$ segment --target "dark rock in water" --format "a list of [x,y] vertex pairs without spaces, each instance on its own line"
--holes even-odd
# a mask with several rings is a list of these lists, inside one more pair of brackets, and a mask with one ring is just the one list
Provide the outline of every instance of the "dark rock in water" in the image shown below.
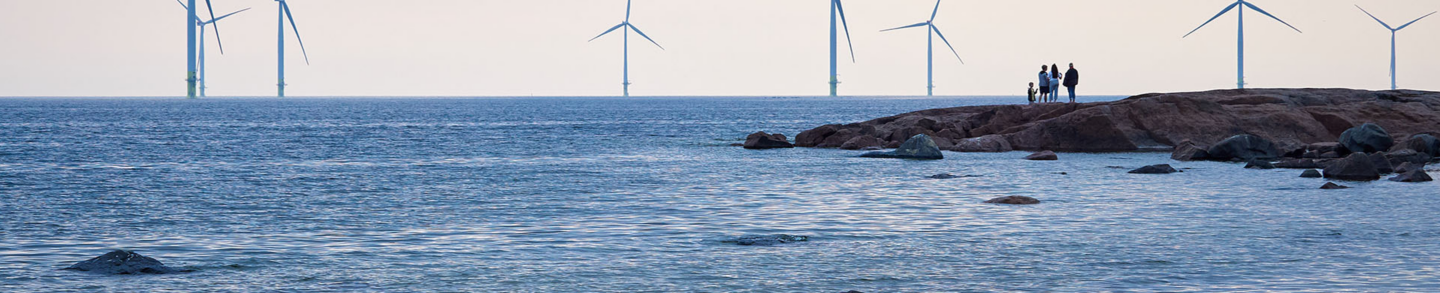
[[1171,158],[1180,161],[1191,161],[1204,160],[1208,159],[1208,147],[1199,145],[1189,140],[1184,140],[1177,145],[1172,153]]
[[1312,159],[1286,159],[1272,165],[1277,168],[1292,169],[1317,169],[1322,168],[1319,163]]
[[1244,168],[1249,169],[1275,169],[1276,167],[1268,161],[1264,160],[1250,160]]
[[958,152],[1008,152],[1013,150],[1012,146],[1003,136],[997,135],[988,135],[979,137],[963,139],[955,142],[951,150]]
[[852,138],[843,143],[840,147],[840,149],[851,150],[856,150],[868,148],[879,148],[883,146],[885,142],[876,137],[865,135],[861,135]]
[[1037,204],[1041,202],[1037,199],[1033,198],[1024,196],[1006,196],[992,199],[985,201],[985,203],[998,204],[1007,204],[1022,205]]
[[934,160],[943,159],[943,155],[938,147],[928,135],[918,134],[907,140],[896,149],[892,151],[879,151],[862,154],[861,157],[876,158],[890,158],[913,159]]
[[1339,185],[1332,182],[1328,182],[1323,185],[1320,189],[1325,190],[1331,190],[1346,189],[1350,188],[1347,186]]
[[1181,171],[1175,169],[1171,166],[1167,164],[1160,164],[1158,165],[1152,165],[1143,167],[1127,172],[1133,174],[1166,174],[1175,173]]
[[1394,144],[1394,141],[1386,130],[1375,124],[1371,123],[1366,123],[1346,130],[1340,135],[1339,142],[1347,151],[1356,152],[1371,153],[1388,151]]
[[1435,158],[1428,154],[1419,152],[1411,149],[1399,149],[1401,150],[1392,151],[1385,154],[1385,156],[1391,165],[1397,166],[1403,163],[1408,162],[1414,164],[1423,164],[1431,161]]
[[783,134],[768,134],[762,131],[751,134],[747,136],[746,141],[743,146],[747,149],[763,149],[786,148],[792,148],[794,147]]
[[1325,178],[1354,181],[1371,181],[1380,179],[1380,174],[1370,156],[1363,153],[1353,153],[1345,158],[1334,162],[1324,169],[1323,174]]
[[1403,173],[1395,177],[1389,179],[1390,181],[1401,182],[1429,182],[1434,180],[1422,169],[1418,169],[1416,170],[1411,170],[1407,173]]
[[782,244],[808,241],[808,236],[781,234],[776,234],[772,235],[753,235],[741,236],[734,239],[720,241],[723,243],[731,243],[744,246],[769,246]]
[[1423,164],[1414,164],[1410,162],[1404,162],[1394,167],[1394,172],[1398,174],[1403,174],[1413,170],[1423,170],[1425,165]]
[[1032,160],[1051,161],[1058,160],[1058,156],[1053,151],[1045,151],[1037,152],[1023,158],[1027,160]]
[[65,270],[73,270],[84,271],[94,273],[115,275],[118,274],[163,274],[185,272],[167,267],[157,260],[133,252],[121,250],[116,250],[100,256],[84,261],[75,264],[64,269]]
[[948,173],[935,174],[937,175],[928,176],[928,178],[933,179],[949,179],[964,178],[968,178],[983,177],[980,175],[955,175]]
[[1421,153],[1429,155],[1432,157],[1440,157],[1440,140],[1429,134],[1418,134],[1412,136],[1406,140],[1404,146],[1409,149]]
[[841,292],[844,293],[865,293],[860,291],[854,290],[849,290],[851,291]]
[[1310,144],[1305,147],[1307,152],[1319,154],[1334,152],[1338,155],[1348,155],[1348,151],[1343,149],[1338,142],[1322,142],[1318,143],[1314,143]]
[[1318,170],[1314,169],[1308,169],[1304,171],[1303,171],[1301,175],[1299,176],[1302,178],[1322,178],[1323,176]]
[[1389,158],[1385,154],[1381,153],[1373,153],[1368,155],[1372,162],[1375,167],[1377,172],[1382,174],[1393,173],[1394,171],[1393,165],[1391,164]]
[[840,126],[841,125],[827,125],[804,131],[798,134],[795,139],[795,145],[802,147],[816,147],[823,142],[824,142],[827,137],[837,132]]
[[1254,135],[1244,134],[1230,137],[1210,147],[1207,151],[1209,160],[1224,161],[1236,160],[1243,161],[1247,161],[1259,159],[1266,160],[1279,159],[1282,154],[1271,141]]

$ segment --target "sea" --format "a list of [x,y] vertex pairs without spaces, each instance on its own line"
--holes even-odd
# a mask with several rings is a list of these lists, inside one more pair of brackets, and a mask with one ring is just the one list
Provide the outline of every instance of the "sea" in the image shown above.
[[[734,146],[756,130],[793,135],[823,124],[856,122],[929,108],[1024,103],[1023,97],[679,97],[353,98],[0,98],[0,292],[848,292],[1025,292],[1440,291],[1440,183],[1340,182],[1351,190],[1318,190],[1325,180],[1299,178],[1300,170],[1248,170],[1236,163],[1172,161],[1167,153],[1059,153],[1059,161],[1025,161],[1026,153],[946,153],[939,161],[858,158],[859,151],[808,148],[749,150]],[[115,249],[130,250],[192,273],[159,275],[101,275],[61,269]],[[808,240],[770,245],[738,245],[736,238],[779,234],[803,236]],[[1165,175],[1127,174],[1133,168],[1166,162],[1185,172]],[[1043,203],[1021,206],[986,204],[984,200],[1009,195],[1033,196]],[[1082,101],[1118,100],[1125,97],[1083,97]],[[962,178],[929,179],[945,172]]]

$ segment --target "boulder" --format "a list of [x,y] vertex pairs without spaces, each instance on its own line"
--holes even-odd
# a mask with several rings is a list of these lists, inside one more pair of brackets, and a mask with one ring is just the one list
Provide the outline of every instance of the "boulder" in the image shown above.
[[856,136],[847,141],[840,146],[840,149],[851,150],[857,150],[872,147],[882,147],[885,142],[876,137],[867,135],[862,135],[860,136]]
[[747,149],[763,149],[786,148],[792,148],[794,147],[783,134],[768,134],[762,131],[751,134],[747,137],[743,147]]
[[770,246],[789,243],[808,241],[808,236],[781,234],[775,234],[773,235],[749,235],[720,241],[723,243],[728,243],[746,246]]
[[922,159],[927,160],[934,160],[943,159],[943,155],[938,147],[935,143],[928,135],[922,134],[917,134],[907,140],[896,149],[892,151],[879,151],[862,154],[861,157],[880,158]]
[[821,143],[829,136],[837,132],[839,125],[835,125],[826,125],[801,132],[795,138],[795,145],[802,147],[816,147]]
[[1009,142],[1002,136],[998,135],[988,135],[979,137],[964,139],[956,142],[951,150],[959,152],[1008,152],[1013,150]]
[[1243,161],[1247,161],[1259,159],[1266,160],[1276,159],[1280,158],[1282,154],[1271,141],[1254,135],[1244,134],[1232,136],[1212,146],[1207,150],[1209,160],[1228,161],[1234,160]]
[[1313,143],[1306,146],[1307,153],[1312,153],[1321,154],[1333,152],[1337,154],[1344,155],[1348,155],[1348,153],[1342,148],[1338,142],[1320,142],[1318,143]]
[[1189,140],[1185,140],[1177,144],[1170,158],[1179,161],[1191,161],[1204,160],[1208,158],[1208,154],[1207,147],[1196,144]]
[[821,142],[814,147],[821,148],[837,148],[841,146],[846,142],[855,137],[861,135],[858,131],[848,128],[843,128],[828,136]]
[[1244,168],[1249,169],[1274,169],[1277,167],[1266,160],[1250,160]]
[[1314,169],[1307,169],[1299,176],[1302,178],[1322,178],[1323,176],[1318,170]]
[[1390,181],[1401,182],[1429,182],[1433,180],[1423,169],[1419,169],[1415,170],[1411,170],[1389,179]]
[[1028,160],[1051,161],[1058,160],[1058,156],[1053,151],[1045,151],[1037,152],[1025,157],[1024,159]]
[[1334,162],[1324,169],[1323,177],[1332,179],[1354,181],[1371,181],[1380,179],[1380,174],[1377,170],[1373,161],[1368,155],[1361,153],[1354,153],[1342,159]]
[[1418,134],[1412,136],[1406,140],[1405,147],[1411,150],[1421,153],[1429,155],[1432,157],[1440,157],[1440,140],[1429,134]]
[[1424,170],[1424,164],[1413,164],[1410,162],[1404,162],[1394,167],[1394,172],[1398,174],[1403,174],[1408,172],[1412,170]]
[[1366,123],[1346,130],[1342,133],[1339,139],[1339,144],[1349,151],[1369,153],[1382,152],[1389,150],[1395,143],[1386,130],[1375,124],[1371,123]]
[[1326,183],[1320,187],[1320,189],[1325,190],[1330,190],[1347,189],[1350,187],[1341,185],[1332,182],[1328,182]]
[[1166,174],[1175,173],[1181,171],[1175,169],[1168,164],[1161,164],[1157,165],[1152,165],[1139,168],[1128,172],[1132,174]]
[[953,129],[943,129],[935,135],[938,137],[942,137],[950,139],[953,141],[955,140],[964,139],[965,135]]
[[1385,154],[1386,159],[1387,158],[1391,165],[1397,165],[1408,162],[1414,164],[1424,164],[1432,161],[1434,157],[1428,154],[1419,152],[1411,149],[1399,149],[1401,150],[1392,151]]
[[1382,174],[1393,173],[1394,171],[1393,165],[1391,164],[1389,158],[1385,154],[1379,153],[1374,153],[1368,155],[1376,169],[1376,171]]
[[1037,199],[1025,196],[1005,196],[992,199],[985,201],[985,203],[998,204],[1005,204],[1022,205],[1037,204],[1041,202]]
[[116,250],[85,261],[79,262],[64,269],[111,275],[138,274],[160,274],[177,273],[186,271],[169,268],[159,261],[130,251]]
[[1319,163],[1312,159],[1286,159],[1278,162],[1273,165],[1277,168],[1292,169],[1317,169],[1322,168]]

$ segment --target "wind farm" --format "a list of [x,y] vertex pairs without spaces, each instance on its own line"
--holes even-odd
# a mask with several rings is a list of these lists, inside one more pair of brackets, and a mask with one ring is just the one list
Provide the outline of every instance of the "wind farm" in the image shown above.
[[[199,46],[198,51],[198,97],[206,97],[206,57],[205,50],[207,46],[204,40],[205,28],[208,25],[215,24],[220,20],[250,9],[249,7],[241,10],[237,11],[214,18],[207,21],[201,21],[197,15],[196,22],[199,31],[198,42]],[[220,41],[217,26],[216,41],[222,55],[224,54],[223,43]],[[177,1],[180,5],[188,11],[190,7]]]
[[1401,30],[1420,20],[1436,13],[1437,12],[1432,12],[1402,25],[1398,27],[1392,27],[1383,21],[1366,11],[1357,4],[1356,7],[1386,28],[1391,31],[1391,44],[1390,68],[1389,75],[1391,79],[1391,89],[1393,90],[1398,89],[1396,78],[1397,57],[1396,48],[1396,34]]
[[882,32],[919,27],[925,27],[927,31],[927,96],[933,96],[935,87],[934,82],[934,67],[933,52],[934,47],[933,40],[935,36],[939,36],[944,43],[952,52],[959,61],[963,64],[964,62],[957,52],[940,31],[933,23],[939,12],[940,0],[937,0],[931,16],[927,21],[919,23],[888,29],[880,31]]

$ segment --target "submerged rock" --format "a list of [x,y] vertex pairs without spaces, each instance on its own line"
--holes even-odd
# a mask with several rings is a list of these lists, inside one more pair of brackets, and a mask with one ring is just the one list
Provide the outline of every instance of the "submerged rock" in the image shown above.
[[935,143],[928,135],[922,134],[917,134],[907,140],[895,150],[891,151],[879,151],[862,154],[861,157],[876,158],[890,158],[911,159],[934,160],[943,159],[943,155],[938,147]]
[[1326,183],[1320,187],[1320,189],[1325,190],[1334,190],[1343,189],[1347,189],[1350,187],[1341,185],[1332,182],[1328,182]]
[[1143,167],[1129,171],[1128,173],[1135,174],[1168,174],[1172,173],[1181,172],[1168,164],[1160,164],[1156,165],[1152,165]]
[[773,235],[752,235],[742,236],[732,239],[720,241],[723,243],[730,243],[745,246],[769,246],[782,244],[808,241],[808,236],[781,234],[775,234]]
[[1208,160],[1224,161],[1237,160],[1242,161],[1259,160],[1270,160],[1280,158],[1282,154],[1271,141],[1254,135],[1244,134],[1232,136],[1210,147],[1207,151]]
[[1416,170],[1410,170],[1409,172],[1403,173],[1395,177],[1389,179],[1390,181],[1401,182],[1429,182],[1434,180],[1422,169],[1418,169]]
[[1386,130],[1375,124],[1371,123],[1364,124],[1348,129],[1341,134],[1338,142],[1350,152],[1361,152],[1368,153],[1383,152],[1388,150],[1394,145],[1394,141]]
[[1029,160],[1051,161],[1058,160],[1058,155],[1051,151],[1046,150],[1046,151],[1037,152],[1025,157],[1024,159]]
[[157,260],[130,251],[116,250],[85,261],[79,262],[64,269],[65,270],[74,270],[94,273],[115,275],[120,274],[165,274],[183,272],[185,271],[173,269],[166,266]]
[[762,131],[751,134],[747,137],[743,147],[747,149],[763,149],[786,148],[792,148],[794,147],[783,134],[768,134]]
[[979,175],[955,175],[948,173],[935,174],[937,175],[928,176],[928,178],[933,179],[947,179],[966,178],[983,177]]
[[1371,181],[1380,179],[1380,175],[1369,155],[1362,153],[1354,153],[1342,159],[1334,162],[1324,169],[1323,174],[1325,178],[1354,181]]
[[1304,171],[1303,171],[1301,175],[1299,176],[1302,178],[1322,178],[1323,176],[1318,170],[1314,169],[1308,169]]
[[1264,160],[1250,160],[1244,168],[1249,169],[1275,169],[1276,167],[1268,161]]
[[1005,196],[992,199],[985,201],[985,203],[998,204],[1006,204],[1023,205],[1036,204],[1040,203],[1040,200],[1031,197],[1023,196]]
[[1277,168],[1292,169],[1318,169],[1323,167],[1319,163],[1312,159],[1287,159],[1273,164],[1273,166]]

